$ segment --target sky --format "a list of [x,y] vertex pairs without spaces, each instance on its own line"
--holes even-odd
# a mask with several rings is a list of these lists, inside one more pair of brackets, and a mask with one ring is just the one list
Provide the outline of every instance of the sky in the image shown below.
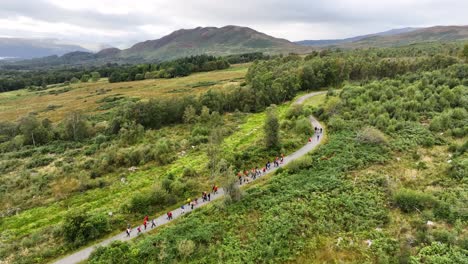
[[0,0],[0,36],[7,37],[38,38],[51,38],[70,43],[77,43],[92,49],[100,48],[99,44],[105,44],[122,48],[126,48],[139,41],[159,38],[181,28],[191,28],[209,26],[221,27],[227,25],[246,26],[270,35],[291,40],[342,38],[405,27],[424,27],[438,25],[468,25],[468,0],[282,0],[129,0]]

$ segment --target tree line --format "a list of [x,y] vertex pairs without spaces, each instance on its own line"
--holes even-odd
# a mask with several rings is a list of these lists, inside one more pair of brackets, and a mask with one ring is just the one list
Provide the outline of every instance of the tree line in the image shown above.
[[231,55],[224,57],[218,57],[206,55],[200,55],[182,58],[171,61],[158,63],[150,63],[130,65],[121,65],[114,63],[109,63],[99,66],[86,66],[64,67],[51,69],[33,70],[18,69],[4,65],[0,70],[0,92],[6,92],[25,88],[38,89],[44,89],[49,85],[53,84],[95,81],[102,77],[109,78],[109,82],[119,82],[158,78],[171,78],[190,75],[192,73],[210,71],[229,68],[230,64],[250,62],[254,60],[271,58],[261,53],[248,53],[246,54]]

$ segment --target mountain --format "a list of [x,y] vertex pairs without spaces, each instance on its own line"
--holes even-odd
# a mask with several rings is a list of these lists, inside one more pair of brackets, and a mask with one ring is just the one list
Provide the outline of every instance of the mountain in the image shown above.
[[375,47],[383,47],[407,45],[416,43],[427,42],[443,42],[464,41],[468,41],[468,26],[436,26],[434,27],[422,28],[408,32],[391,35],[373,36],[361,39],[350,43],[346,43],[342,46],[346,48]]
[[287,40],[273,37],[246,27],[232,26],[226,26],[221,28],[211,27],[199,27],[192,29],[181,29],[159,39],[149,40],[135,44],[131,47],[127,49],[121,50],[117,48],[107,48],[95,53],[91,53],[87,51],[76,51],[59,56],[51,56],[15,62],[15,65],[24,68],[66,65],[81,65],[113,63],[130,63],[153,62],[165,61],[187,56],[205,54],[219,56],[255,52],[273,53],[274,54],[295,52],[300,53],[310,52],[310,48],[298,45]]
[[211,27],[198,27],[194,29],[181,29],[159,39],[146,41],[135,44],[130,48],[122,51],[118,56],[124,58],[141,58],[153,60],[169,60],[174,58],[200,54],[223,55],[262,51],[269,53],[298,52],[306,49],[287,40],[273,37],[247,27],[231,26],[226,26],[221,28]]
[[296,41],[295,43],[300,45],[307,46],[327,46],[340,44],[354,42],[363,39],[376,36],[389,36],[404,33],[410,32],[418,29],[419,28],[405,27],[407,28],[393,29],[387,31],[376,33],[357,36],[348,38],[340,39],[335,39],[313,40],[308,40]]
[[56,40],[50,39],[37,39],[15,38],[0,38],[0,57],[6,58],[17,59],[27,59],[43,57],[54,55],[60,56],[70,52],[79,51],[83,51],[85,52],[89,50],[77,45],[64,44],[60,43]]

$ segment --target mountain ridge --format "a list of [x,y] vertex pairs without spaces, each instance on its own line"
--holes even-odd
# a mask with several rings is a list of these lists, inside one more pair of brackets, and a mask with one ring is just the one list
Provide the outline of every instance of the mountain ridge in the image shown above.
[[84,51],[89,52],[89,50],[80,46],[80,45],[60,43],[58,40],[52,39],[40,39],[22,38],[18,38],[0,37],[0,57],[5,57],[17,59],[30,59],[50,56],[55,55],[60,56],[70,52],[79,51]]

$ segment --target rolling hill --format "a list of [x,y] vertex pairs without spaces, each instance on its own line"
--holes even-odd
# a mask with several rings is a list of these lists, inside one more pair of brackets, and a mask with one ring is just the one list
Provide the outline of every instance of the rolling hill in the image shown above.
[[0,57],[6,59],[27,59],[36,58],[54,55],[58,55],[60,56],[70,52],[79,51],[89,51],[81,46],[75,45],[63,44],[59,43],[55,40],[49,39],[37,39],[15,38],[0,38]]
[[408,32],[397,34],[382,36],[373,36],[365,38],[349,43],[342,45],[345,47],[380,47],[399,46],[424,42],[444,42],[463,41],[468,40],[468,26],[434,26],[436,27],[423,28]]
[[194,29],[181,29],[159,39],[137,43],[130,48],[122,51],[118,56],[125,58],[140,58],[154,60],[169,60],[174,58],[200,54],[223,55],[234,54],[259,51],[271,53],[279,53],[306,50],[304,48],[287,40],[273,37],[246,27],[232,26],[226,26],[221,28],[211,27],[198,27]]
[[410,32],[419,29],[417,28],[409,27],[405,27],[407,28],[393,29],[387,31],[376,33],[357,36],[348,38],[340,39],[333,39],[311,40],[305,40],[294,42],[297,44],[305,46],[327,46],[340,44],[354,42],[363,39],[371,37],[380,36],[389,36],[404,33]]
[[159,39],[149,40],[135,44],[130,48],[122,50],[115,48],[108,48],[95,53],[84,51],[76,51],[65,54],[61,56],[56,55],[24,61],[16,62],[16,65],[28,67],[40,67],[64,65],[103,64],[110,62],[123,63],[135,63],[165,61],[187,56],[205,54],[218,56],[254,52],[260,52],[276,54],[294,52],[303,53],[307,52],[310,48],[301,46],[286,40],[273,37],[246,27],[232,26],[226,26],[221,28],[211,27],[199,27],[192,29],[181,29]]

